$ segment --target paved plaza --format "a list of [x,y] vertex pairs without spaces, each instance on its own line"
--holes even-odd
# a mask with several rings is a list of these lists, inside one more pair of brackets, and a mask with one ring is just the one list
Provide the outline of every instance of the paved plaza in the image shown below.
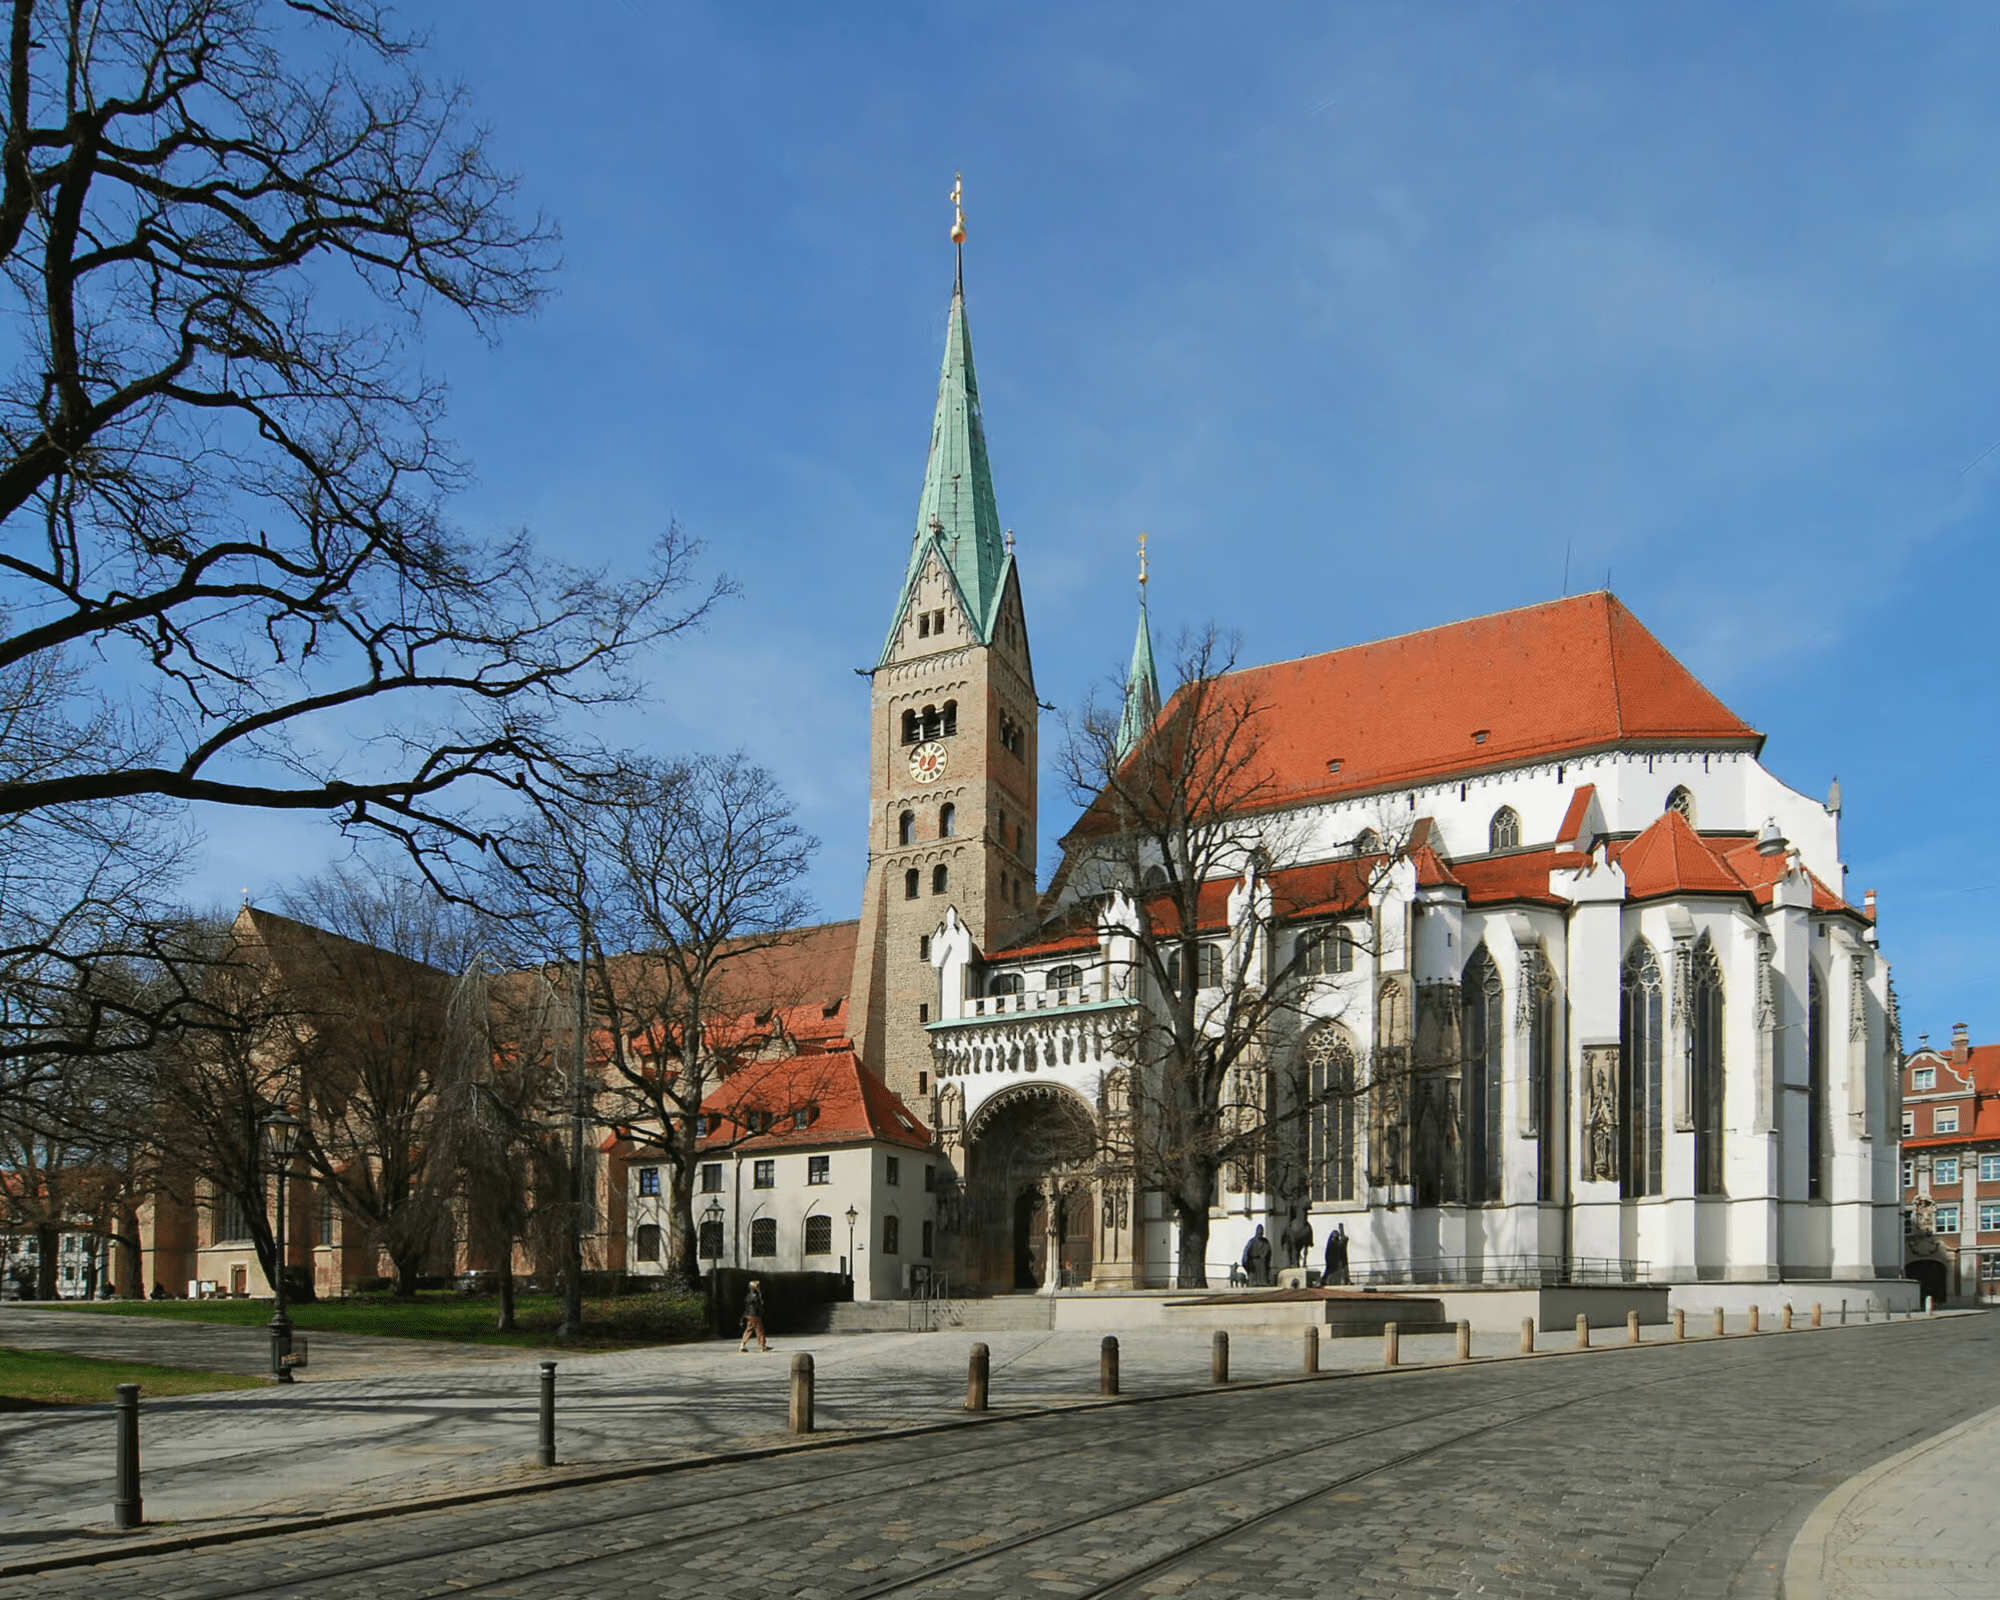
[[[101,1408],[0,1417],[1,1594],[144,1596],[399,1594],[841,1596],[892,1594],[1373,1594],[1876,1595],[1990,1593],[1994,1539],[1978,1507],[1955,1508],[1950,1486],[2000,1471],[2000,1421],[1965,1419],[2000,1405],[2000,1327],[1979,1315],[1671,1344],[1653,1328],[1646,1348],[1551,1359],[1453,1362],[1449,1336],[1405,1339],[1407,1371],[1381,1375],[1378,1340],[1325,1340],[1321,1364],[1348,1376],[1298,1382],[1297,1339],[1235,1339],[1230,1390],[1209,1388],[1207,1336],[1140,1332],[1122,1338],[1125,1402],[1097,1404],[1097,1335],[991,1333],[993,1419],[970,1424],[960,1406],[970,1334],[865,1335],[786,1341],[762,1357],[711,1344],[562,1359],[558,1470],[532,1468],[536,1355],[445,1347],[331,1351],[297,1387],[163,1401],[145,1408],[145,1533],[110,1533],[111,1415]],[[181,1361],[221,1367],[254,1331],[155,1324],[5,1308],[0,1339],[121,1338],[170,1331]],[[119,1560],[136,1543],[276,1529],[288,1520],[512,1488],[482,1502]],[[784,1430],[788,1357],[807,1348],[816,1356],[820,1437],[803,1450]],[[1518,1339],[1478,1340],[1480,1358],[1513,1356]],[[21,1567],[81,1555],[96,1563],[28,1574]],[[1568,1330],[1541,1341],[1551,1354],[1575,1344]]]

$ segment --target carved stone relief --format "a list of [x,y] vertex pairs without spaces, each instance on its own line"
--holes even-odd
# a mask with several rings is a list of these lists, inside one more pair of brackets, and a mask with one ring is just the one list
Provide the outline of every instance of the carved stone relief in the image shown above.
[[1620,1051],[1616,1045],[1584,1046],[1583,1051],[1582,1156],[1583,1176],[1586,1181],[1619,1181],[1619,1164],[1618,1083]]

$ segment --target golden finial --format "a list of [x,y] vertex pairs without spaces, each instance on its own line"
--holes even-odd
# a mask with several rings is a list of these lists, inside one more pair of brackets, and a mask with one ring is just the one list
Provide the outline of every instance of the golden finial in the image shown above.
[[1149,580],[1148,569],[1147,544],[1148,535],[1144,532],[1138,534],[1139,564],[1139,580],[1142,598]]
[[955,173],[954,187],[950,197],[954,207],[955,219],[950,235],[955,245],[962,246],[966,238],[965,218],[962,207],[962,173]]

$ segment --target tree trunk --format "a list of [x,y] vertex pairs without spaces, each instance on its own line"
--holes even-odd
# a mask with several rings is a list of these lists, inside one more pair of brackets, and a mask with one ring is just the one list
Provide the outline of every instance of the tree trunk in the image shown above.
[[394,1276],[394,1296],[399,1299],[412,1299],[417,1291],[417,1280],[423,1252],[418,1248],[405,1248],[391,1254],[391,1263]]
[[669,1165],[668,1184],[670,1192],[670,1247],[673,1275],[689,1289],[699,1289],[702,1279],[702,1268],[698,1251],[699,1240],[693,1213],[696,1166],[690,1161]]
[[57,1228],[53,1224],[42,1223],[35,1226],[38,1256],[35,1299],[52,1300],[58,1297],[58,1258],[59,1236]]
[[496,1331],[505,1332],[517,1331],[512,1241],[509,1241],[503,1250],[499,1274],[499,1304]]
[[1210,1229],[1210,1221],[1206,1205],[1196,1207],[1177,1201],[1178,1252],[1176,1287],[1183,1289],[1207,1288],[1206,1251]]

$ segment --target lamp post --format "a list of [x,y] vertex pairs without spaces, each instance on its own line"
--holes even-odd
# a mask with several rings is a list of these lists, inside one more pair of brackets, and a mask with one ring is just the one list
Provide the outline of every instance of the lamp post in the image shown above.
[[292,1383],[295,1377],[287,1360],[291,1353],[293,1329],[286,1310],[286,1195],[288,1174],[299,1144],[303,1124],[281,1107],[263,1120],[261,1126],[267,1151],[276,1175],[277,1190],[274,1288],[275,1298],[274,1313],[270,1325],[272,1372],[275,1383]]
[[858,1216],[857,1210],[851,1204],[845,1213],[849,1231],[848,1274],[851,1283],[858,1277],[854,1243],[855,1227]]

